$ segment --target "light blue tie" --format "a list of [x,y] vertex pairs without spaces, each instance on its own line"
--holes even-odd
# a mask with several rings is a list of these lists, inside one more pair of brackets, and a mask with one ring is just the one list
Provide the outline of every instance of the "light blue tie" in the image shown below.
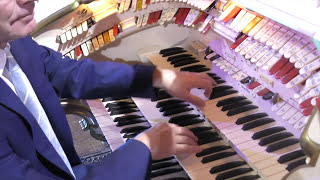
[[17,95],[35,118],[40,126],[44,133],[47,137],[70,171],[73,176],[75,177],[74,173],[68,160],[54,132],[46,114],[35,93],[29,81],[24,73],[16,62],[9,49],[7,48],[5,49],[7,56],[7,60],[6,67],[9,72],[10,76],[8,78],[13,84],[15,88]]

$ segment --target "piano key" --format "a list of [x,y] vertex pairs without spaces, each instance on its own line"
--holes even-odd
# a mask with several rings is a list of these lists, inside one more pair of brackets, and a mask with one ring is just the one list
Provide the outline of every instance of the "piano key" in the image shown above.
[[209,98],[210,100],[218,98],[232,94],[234,94],[238,92],[237,90],[229,89],[227,90],[226,90],[222,92],[216,92],[218,93],[212,92],[212,93]]
[[123,109],[115,110],[110,113],[111,117],[113,115],[125,114],[134,112],[138,112],[140,110],[132,108],[127,108],[129,109]]
[[217,105],[215,106],[219,107],[227,105],[241,101],[246,99],[246,97],[242,96],[235,96],[237,97],[233,97],[225,99],[218,101]]
[[218,136],[213,136],[215,137],[203,137],[197,141],[198,145],[202,145],[210,143],[215,142],[222,140],[222,138]]
[[258,175],[246,175],[248,176],[243,176],[238,178],[232,179],[235,180],[253,180],[258,179],[261,177]]
[[184,107],[179,107],[181,108],[171,109],[164,112],[163,113],[164,116],[168,116],[181,113],[184,112],[192,111],[193,110],[192,108]]
[[305,155],[301,149],[299,150],[297,150],[283,155],[279,157],[278,162],[281,164],[291,161],[298,158],[304,157]]
[[183,50],[183,48],[181,47],[173,47],[169,48],[163,49],[159,51],[159,54],[163,54],[170,51],[179,50]]
[[138,119],[136,120],[122,121],[119,122],[115,125],[118,127],[119,127],[132,124],[136,124],[145,122],[149,122],[146,120],[142,120]]
[[148,129],[151,127],[149,126],[134,126],[136,127],[123,128],[120,132],[121,134],[134,132]]
[[202,119],[197,118],[193,119],[189,119],[181,121],[173,122],[172,123],[176,124],[183,127],[186,126],[192,125],[204,122],[204,120]]
[[222,180],[234,177],[240,175],[253,171],[252,168],[239,168],[234,170],[228,171],[224,173],[219,174],[216,179],[218,180]]
[[188,51],[184,50],[185,49],[179,49],[177,50],[167,51],[162,54],[162,57],[165,57],[177,54],[180,54]]
[[265,113],[254,113],[256,114],[252,114],[244,117],[239,118],[236,122],[237,125],[238,123],[238,125],[253,121],[254,120],[265,117],[269,116]]
[[207,67],[204,65],[198,64],[200,65],[194,65],[186,67],[180,69],[180,71],[189,71],[193,69]]
[[170,160],[174,160],[175,159],[174,156],[172,156],[170,157],[165,158],[158,160],[152,160],[152,164],[160,162],[162,162]]
[[156,170],[172,166],[179,165],[179,162],[175,161],[167,161],[165,162],[153,163],[151,167],[152,172],[154,170]]
[[201,116],[197,114],[183,114],[185,115],[181,115],[173,117],[170,118],[169,122],[173,122],[182,120],[187,119],[193,119]]
[[177,59],[182,59],[192,57],[192,55],[190,54],[179,54],[181,55],[177,55],[168,57],[167,61],[171,61]]
[[226,85],[222,85],[220,86],[214,87],[212,90],[212,92],[213,94],[217,92],[225,91],[226,90],[234,88],[231,86]]
[[257,107],[259,106],[251,105],[247,105],[234,109],[230,110],[227,114],[227,116],[233,116],[240,113],[248,111],[255,109],[259,108]]
[[133,105],[134,103],[133,102],[125,101],[122,101],[118,102],[106,103],[105,107],[107,108],[112,107],[116,107],[121,106],[125,105],[123,106],[129,105]]
[[114,118],[114,122],[118,122],[125,121],[133,120],[141,118],[143,118],[143,116],[139,115],[127,115],[123,116]]
[[174,104],[166,106],[161,107],[159,110],[161,112],[169,111],[169,110],[178,108],[185,107],[189,106],[189,104],[181,103],[179,104]]
[[180,67],[186,65],[196,63],[201,61],[195,60],[186,60],[184,61],[178,62],[174,64],[174,67]]
[[293,139],[289,139],[285,140],[269,145],[266,150],[268,152],[272,152],[278,150],[282,148],[284,148],[291,145],[299,143],[299,139],[295,139],[297,138]]
[[217,154],[207,156],[202,159],[201,162],[205,164],[206,163],[207,163],[221,159],[222,159],[238,154],[235,152],[230,152],[226,151],[228,152],[215,153]]
[[286,138],[294,136],[292,133],[288,132],[283,132],[281,133],[280,133],[266,137],[261,139],[259,143],[259,145],[264,146],[280,140],[286,139]]
[[217,166],[213,167],[210,171],[211,174],[213,174],[228,170],[233,168],[241,166],[246,164],[246,162],[242,161],[233,161],[235,162],[231,162]]
[[171,63],[173,65],[178,63],[181,62],[189,60],[196,60],[196,58],[192,57],[189,57],[185,58],[177,58],[170,61],[170,65]]
[[211,71],[211,69],[207,68],[196,68],[188,71],[191,72],[196,72],[201,73],[202,72]]
[[295,161],[289,164],[286,169],[289,171],[290,171],[299,166],[306,164],[306,158],[302,158],[304,159],[301,159],[297,161]]
[[223,106],[224,107],[220,110],[225,111],[241,107],[245,105],[253,104],[252,103],[252,102],[247,100],[243,100],[245,101],[242,101],[235,103]]
[[199,153],[196,154],[197,157],[200,157],[215,153],[226,150],[232,148],[229,146],[224,145],[220,145],[218,146],[214,146],[209,148],[203,149],[203,151]]
[[168,174],[177,173],[175,172],[183,171],[183,168],[180,166],[175,167],[177,168],[170,168],[162,169],[154,171],[151,172],[151,178],[152,178]]
[[158,102],[157,101],[156,107],[159,108],[167,106],[174,104],[179,104],[185,102],[185,101],[177,99],[171,99],[173,100],[169,100]]
[[285,130],[285,128],[280,126],[276,126],[278,127],[273,127],[266,129],[263,130],[255,133],[253,134],[252,139],[256,140],[257,139],[258,139],[274,134]]
[[196,127],[188,129],[194,133],[197,133],[205,131],[211,130],[214,128],[207,126],[203,126],[199,127]]
[[108,108],[108,112],[117,111],[127,109],[137,108],[138,107],[134,104],[132,105],[120,106],[116,107],[116,106]]

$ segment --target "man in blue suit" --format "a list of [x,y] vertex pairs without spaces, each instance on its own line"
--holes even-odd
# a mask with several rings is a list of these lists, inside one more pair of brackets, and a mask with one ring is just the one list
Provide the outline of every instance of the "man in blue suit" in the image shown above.
[[[50,49],[39,45],[28,35],[37,26],[33,17],[34,0],[0,0],[0,118],[0,179],[10,180],[17,179],[116,179],[147,179],[151,159],[160,159],[175,154],[200,152],[201,148],[196,143],[197,139],[188,129],[165,123],[159,124],[125,144],[102,161],[93,166],[81,164],[80,160],[74,148],[70,131],[65,114],[59,102],[59,97],[67,98],[86,99],[99,98],[109,96],[133,96],[152,97],[152,87],[158,87],[166,89],[171,94],[191,102],[199,106],[204,106],[205,102],[199,98],[190,94],[190,89],[199,87],[206,90],[206,95],[210,95],[212,86],[216,83],[206,75],[165,70],[141,65],[130,66],[123,64],[108,62],[97,63],[89,59],[77,61],[66,58],[62,58],[61,54]],[[26,88],[25,92],[20,88]]]

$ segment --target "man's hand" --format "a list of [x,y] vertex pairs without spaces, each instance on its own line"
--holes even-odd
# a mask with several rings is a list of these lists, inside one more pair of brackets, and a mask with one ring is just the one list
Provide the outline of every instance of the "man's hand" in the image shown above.
[[165,89],[169,94],[187,101],[200,107],[205,107],[205,102],[201,98],[191,94],[190,91],[194,88],[200,88],[205,90],[205,94],[208,98],[212,91],[212,87],[218,84],[208,75],[203,73],[199,73],[183,72],[167,69],[162,69],[156,68],[154,72],[153,79],[153,86],[156,87]]
[[197,143],[197,137],[188,129],[184,127],[180,127],[174,124],[164,123],[159,123],[150,129],[138,135],[135,139],[140,141],[146,145],[149,149],[154,160],[161,159],[174,155],[183,154],[193,153],[197,153],[202,151],[201,147]]

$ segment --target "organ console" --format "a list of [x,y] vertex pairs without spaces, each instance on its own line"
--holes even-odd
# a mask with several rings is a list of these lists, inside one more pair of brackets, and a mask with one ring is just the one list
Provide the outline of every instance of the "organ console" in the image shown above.
[[152,179],[268,179],[272,180],[285,179],[319,179],[320,127],[319,123],[320,67],[320,23],[316,18],[320,16],[319,1],[296,2],[292,1],[228,0],[125,0],[116,2],[111,0],[99,0],[83,4],[79,3],[71,12],[50,23],[48,18],[43,20],[47,25],[32,34],[37,42],[78,60],[87,56],[99,61],[111,60],[132,63],[137,59],[142,63],[150,63],[159,67],[201,73],[206,73],[218,83],[209,98],[204,97],[202,89],[193,89],[192,93],[206,100],[206,106],[201,110],[193,105],[171,96],[162,89],[155,89],[156,98],[150,99],[127,97],[120,99],[107,98],[87,101],[113,151],[128,140],[159,122],[173,123],[189,128],[199,139],[198,143],[205,150],[197,154],[175,156],[152,162]]

